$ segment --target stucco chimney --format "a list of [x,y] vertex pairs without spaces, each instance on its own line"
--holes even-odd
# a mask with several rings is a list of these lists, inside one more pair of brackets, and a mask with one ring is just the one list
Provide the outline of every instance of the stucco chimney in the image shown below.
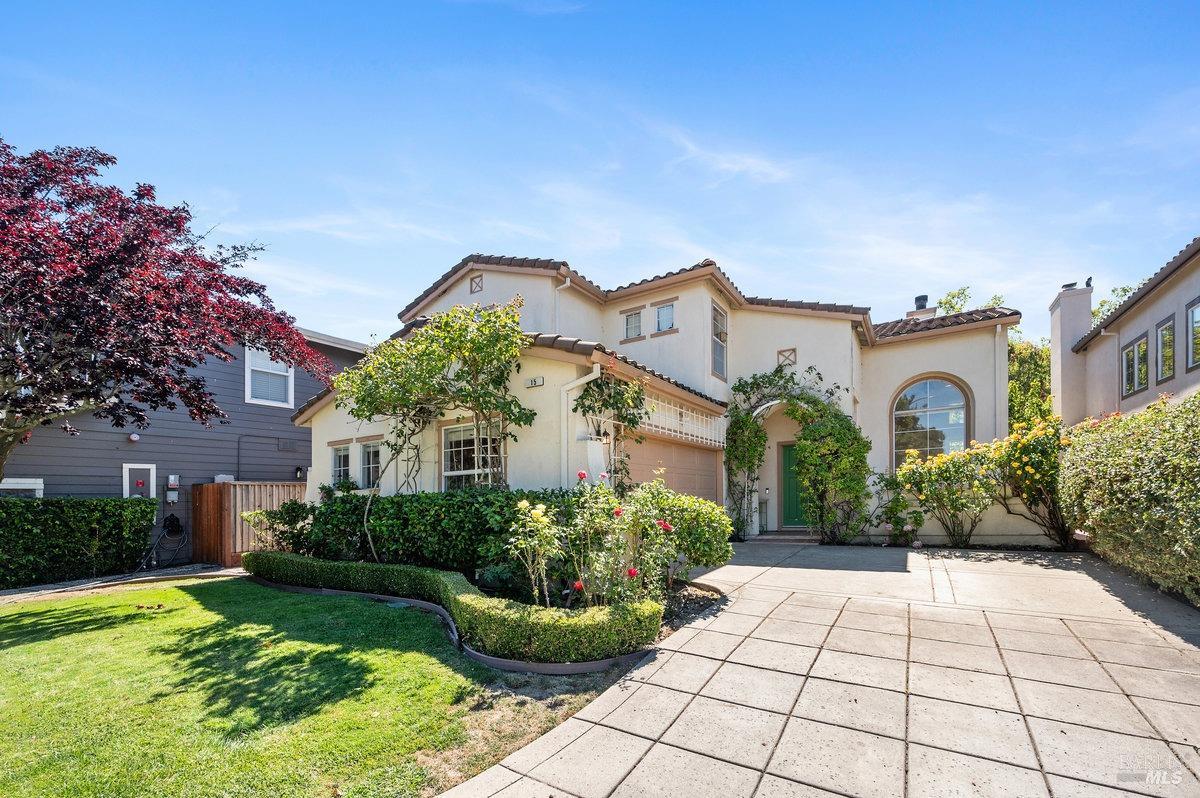
[[1076,283],[1065,284],[1050,306],[1051,386],[1053,412],[1062,417],[1065,424],[1076,424],[1085,417],[1087,381],[1085,353],[1076,354],[1071,351],[1072,346],[1090,330],[1092,323],[1092,290],[1090,278],[1084,288],[1078,288]]
[[937,312],[937,307],[928,308],[928,295],[919,295],[914,298],[914,310],[908,311],[906,315],[907,319],[922,319],[931,318],[935,316]]

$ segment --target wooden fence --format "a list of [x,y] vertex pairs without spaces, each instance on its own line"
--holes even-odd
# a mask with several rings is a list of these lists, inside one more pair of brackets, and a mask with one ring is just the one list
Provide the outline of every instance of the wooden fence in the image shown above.
[[283,502],[294,499],[303,501],[306,484],[298,482],[224,482],[192,486],[192,504],[193,562],[214,562],[226,567],[241,566],[241,552],[261,549],[255,530],[242,519],[241,512],[260,509],[277,509]]

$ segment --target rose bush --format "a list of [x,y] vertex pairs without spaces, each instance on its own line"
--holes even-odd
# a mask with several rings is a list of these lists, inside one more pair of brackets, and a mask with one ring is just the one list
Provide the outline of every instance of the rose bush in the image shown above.
[[993,503],[993,493],[988,481],[988,452],[978,447],[966,450],[936,455],[923,461],[915,450],[909,451],[906,459],[897,470],[896,475],[904,491],[914,498],[923,512],[937,520],[945,530],[951,545],[955,547],[967,547],[983,515]]

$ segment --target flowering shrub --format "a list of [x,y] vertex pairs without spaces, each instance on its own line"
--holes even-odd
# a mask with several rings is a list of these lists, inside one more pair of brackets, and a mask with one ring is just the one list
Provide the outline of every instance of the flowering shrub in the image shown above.
[[936,455],[923,461],[915,450],[910,450],[905,461],[897,470],[896,475],[905,491],[915,499],[923,512],[933,517],[943,526],[952,546],[965,547],[970,545],[971,538],[983,515],[993,502],[993,492],[988,483],[988,455],[979,446],[967,450]]
[[[1058,478],[1061,452],[1071,443],[1063,432],[1059,418],[1048,418],[1029,424],[1017,422],[1008,437],[978,446],[985,458],[979,474],[985,477],[995,499],[1008,513],[1024,517],[1040,526],[1052,541],[1063,548],[1072,548],[1074,542],[1063,516],[1058,497]],[[1013,508],[1013,501],[1020,501],[1020,507]]]
[[517,504],[517,518],[511,528],[512,536],[509,540],[507,550],[524,566],[530,582],[531,594],[536,602],[540,591],[547,608],[551,605],[550,594],[547,577],[547,565],[550,560],[560,555],[562,550],[559,532],[554,523],[553,511],[547,509],[545,504],[532,505],[528,500],[522,499]]
[[910,546],[917,540],[917,535],[925,520],[924,513],[910,504],[901,481],[895,474],[877,474],[875,478],[877,505],[873,520],[888,534],[889,542],[894,545]]
[[1091,535],[1093,549],[1106,559],[1129,568],[1163,588],[1182,594],[1200,606],[1200,393],[1173,405],[1161,400],[1134,414],[1086,420],[1070,430],[1071,446],[1064,451],[1058,478],[1059,493],[1068,527],[1082,529]]

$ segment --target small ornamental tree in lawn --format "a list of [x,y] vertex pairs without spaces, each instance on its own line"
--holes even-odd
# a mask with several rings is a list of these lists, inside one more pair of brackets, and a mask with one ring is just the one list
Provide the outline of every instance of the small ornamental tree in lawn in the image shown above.
[[0,138],[0,477],[9,454],[39,426],[58,423],[67,434],[77,434],[68,417],[85,412],[118,426],[148,427],[150,411],[185,406],[193,419],[206,425],[226,417],[195,368],[210,359],[232,361],[231,346],[244,345],[266,351],[273,359],[327,378],[329,363],[307,343],[288,315],[275,309],[261,284],[232,273],[256,252],[249,246],[205,248],[200,237],[191,231],[188,207],[158,205],[153,187],[140,183],[130,192],[98,182],[101,169],[116,162],[113,157],[91,148],[59,148],[20,155]]

